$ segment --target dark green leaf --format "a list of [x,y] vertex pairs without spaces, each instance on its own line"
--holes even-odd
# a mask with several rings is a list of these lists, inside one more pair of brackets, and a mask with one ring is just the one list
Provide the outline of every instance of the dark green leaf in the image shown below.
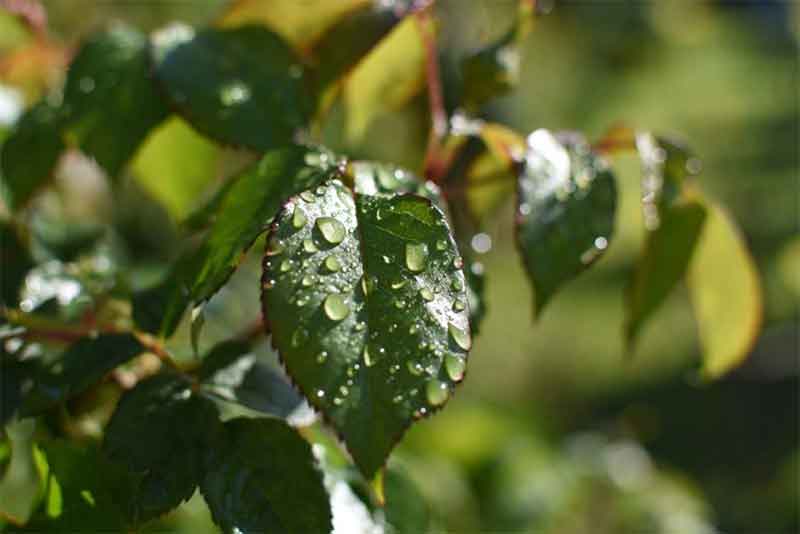
[[70,66],[64,90],[63,107],[65,117],[63,129],[65,135],[101,165],[111,177],[116,177],[152,128],[166,118],[168,110],[150,77],[148,65],[147,38],[138,31],[121,26],[95,36],[84,44]]
[[248,343],[229,341],[218,344],[206,354],[200,372],[200,378],[208,391],[224,399],[238,403],[252,409],[282,417],[288,416],[303,401],[291,385],[275,371],[260,361]]
[[29,252],[20,239],[12,225],[0,221],[0,304],[9,307],[16,307],[19,299],[19,291],[27,272],[33,265]]
[[38,414],[86,389],[116,367],[142,353],[144,349],[138,340],[130,334],[102,334],[94,338],[84,338],[69,346],[59,359],[48,367],[40,370],[33,388],[25,397],[21,411],[21,415],[28,416]]
[[414,483],[397,468],[389,468],[385,474],[385,494],[386,500],[385,513],[386,521],[392,528],[391,532],[395,534],[416,534],[430,531],[430,510],[424,497]]
[[637,138],[637,145],[643,164],[642,195],[644,222],[647,234],[642,252],[634,272],[628,291],[625,332],[628,345],[632,347],[643,325],[665,300],[672,290],[685,275],[703,227],[707,211],[702,201],[687,192],[685,186],[686,179],[689,174],[690,157],[685,149],[676,144],[663,139],[657,139],[649,134],[640,134]]
[[271,149],[289,143],[295,131],[306,124],[311,112],[310,100],[304,83],[305,68],[283,39],[264,27],[254,25],[225,30],[210,29],[198,32],[185,25],[172,25],[153,35],[153,51],[155,74],[179,112],[200,131],[221,142],[261,150]]
[[565,134],[555,136],[547,130],[538,130],[529,135],[525,169],[519,178],[517,224],[517,239],[535,294],[534,312],[537,316],[561,286],[585,270],[604,253],[613,235],[617,195],[615,179],[604,160],[590,150],[589,146],[581,137]]
[[106,460],[92,444],[83,449],[73,443],[61,440],[45,443],[44,450],[49,468],[45,498],[42,508],[27,526],[27,531],[36,532],[90,532],[123,531],[125,518],[122,511],[112,497],[119,494],[120,490],[125,491],[127,484],[126,478],[117,466]]
[[155,376],[141,383],[122,397],[108,425],[103,448],[111,459],[125,467],[136,483],[131,499],[126,508],[126,514],[134,524],[153,518],[170,510],[191,496],[203,473],[205,455],[216,446],[218,423],[217,409],[212,402],[193,393],[190,384],[178,376],[166,373]]
[[23,401],[25,391],[30,387],[32,381],[37,374],[37,367],[32,361],[18,361],[3,353],[0,357],[0,426],[4,426],[17,412]]
[[273,226],[265,258],[262,302],[273,333],[273,343],[278,348],[288,372],[312,405],[322,411],[342,437],[361,471],[369,478],[377,471],[412,420],[430,414],[446,402],[455,384],[462,380],[467,352],[471,344],[466,307],[465,281],[460,258],[443,213],[428,200],[414,195],[353,195],[336,180],[312,192],[307,191],[289,201]]
[[208,504],[215,522],[227,533],[237,532],[245,534],[271,532],[327,533],[332,530],[329,499],[322,484],[322,475],[317,471],[310,446],[290,427],[280,420],[238,418],[224,423],[227,445],[214,450],[209,463],[208,470],[201,484],[201,490]]
[[61,111],[42,101],[31,108],[21,117],[0,151],[0,179],[0,192],[4,201],[11,210],[17,210],[42,186],[49,181],[62,151],[65,146],[60,133]]

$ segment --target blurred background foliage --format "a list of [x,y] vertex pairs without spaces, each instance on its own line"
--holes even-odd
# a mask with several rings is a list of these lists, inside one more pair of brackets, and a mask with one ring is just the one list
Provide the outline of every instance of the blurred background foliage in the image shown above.
[[[616,240],[595,267],[566,288],[535,324],[532,320],[530,291],[513,245],[512,203],[501,205],[486,229],[494,246],[480,257],[486,267],[488,312],[470,359],[468,379],[445,411],[413,428],[391,462],[418,483],[437,528],[453,532],[518,531],[566,534],[627,532],[779,534],[798,531],[798,304],[800,300],[800,238],[798,234],[798,3],[769,1],[709,2],[678,0],[668,2],[555,2],[524,41],[517,89],[483,109],[482,116],[526,133],[538,128],[583,130],[594,140],[616,123],[681,135],[702,158],[701,188],[727,205],[741,227],[761,273],[765,290],[764,329],[747,363],[727,377],[709,385],[698,380],[699,348],[685,289],[676,292],[647,327],[635,355],[627,357],[622,346],[623,292],[643,237],[638,194],[639,164],[635,155],[617,157],[622,197]],[[87,283],[79,270],[41,275],[76,277],[85,291],[125,269],[125,285],[147,287],[178,248],[179,222],[214,189],[214,185],[250,160],[253,155],[209,143],[176,117],[164,123],[147,141],[118,187],[109,188],[96,165],[72,153],[60,163],[56,186],[36,200],[33,260],[64,259],[92,242],[95,258],[106,258]],[[333,147],[359,157],[387,160],[420,169],[428,120],[424,91],[410,99],[400,90],[387,96],[389,112],[375,114],[351,109],[380,103],[383,89],[365,76],[348,110],[348,92],[334,107],[320,134]],[[45,3],[53,38],[69,50],[85,36],[117,19],[149,31],[174,20],[203,25],[225,10],[224,1],[152,2],[53,0]],[[19,111],[64,76],[64,49],[32,46],[28,32],[13,18],[2,14],[0,22],[0,131],[12,123]],[[499,37],[507,30],[517,5],[515,0],[442,0],[436,5],[444,63]],[[246,265],[208,305],[203,347],[240,331],[258,315],[258,244]],[[35,489],[36,472],[8,460],[15,440],[29,440],[33,429],[18,424],[0,449],[7,476],[0,497],[6,504]],[[204,505],[197,497],[147,530],[214,531]],[[411,43],[407,54],[375,61],[374,69],[419,69],[419,53]],[[369,524],[347,523],[344,509],[355,505],[343,498],[335,525],[340,532],[369,531]],[[85,409],[76,424],[98,432],[110,414]],[[173,340],[175,353],[191,358],[187,323]],[[274,355],[264,345],[258,357],[274,364]],[[100,405],[96,398],[79,398],[87,406]],[[405,39],[402,24],[390,38]],[[100,389],[93,396],[118,394]]]

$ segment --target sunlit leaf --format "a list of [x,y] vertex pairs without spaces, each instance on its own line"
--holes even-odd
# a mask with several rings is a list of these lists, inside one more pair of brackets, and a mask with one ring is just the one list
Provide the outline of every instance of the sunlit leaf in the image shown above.
[[415,418],[426,416],[442,406],[464,374],[466,355],[471,345],[466,306],[465,280],[457,250],[443,213],[426,199],[413,195],[353,195],[335,180],[313,192],[307,191],[287,203],[272,229],[265,258],[262,303],[273,334],[273,340],[290,375],[312,405],[322,411],[345,442],[361,472],[369,479],[381,467],[393,446]]
[[316,469],[310,446],[290,427],[280,420],[238,418],[224,423],[225,444],[212,451],[207,471],[201,484],[201,491],[208,504],[215,522],[226,532],[279,532],[328,533],[332,530],[330,505],[322,481],[322,476]]
[[295,131],[306,124],[312,110],[310,99],[304,82],[305,68],[283,39],[264,27],[252,25],[231,29],[209,29],[197,32],[190,27],[176,24],[156,32],[152,37],[155,75],[177,110],[199,131],[223,143],[260,150],[270,149],[290,143]]
[[68,141],[79,146],[84,153],[94,158],[111,177],[116,177],[150,131],[167,116],[168,110],[150,76],[147,53],[147,37],[135,30],[121,26],[116,26],[106,32],[98,34],[86,42],[70,65],[64,90],[62,109],[64,114],[63,132]]
[[525,167],[519,179],[517,219],[517,239],[535,294],[534,313],[539,314],[550,299],[562,286],[585,270],[603,254],[612,238],[617,198],[615,179],[606,162],[591,151],[584,138],[571,134],[555,136],[546,130],[537,130],[529,136]]
[[9,137],[5,140],[0,151],[0,192],[3,200],[11,210],[16,210],[26,203],[38,189],[49,181],[61,153],[65,146],[59,131],[61,116],[61,111],[45,102],[40,102],[27,111],[18,121]]
[[640,134],[637,138],[637,146],[643,162],[642,201],[644,220],[646,231],[645,242],[628,290],[625,331],[626,338],[629,348],[634,343],[643,325],[660,306],[686,273],[706,217],[706,208],[701,199],[686,190],[686,179],[689,174],[690,156],[684,148],[667,140],[655,138],[649,134]]
[[53,364],[39,371],[32,391],[26,394],[21,410],[21,415],[28,416],[38,414],[86,389],[119,365],[126,362],[143,352],[144,348],[136,338],[129,334],[102,334],[94,338],[90,337],[82,339],[69,346],[65,351]]
[[707,218],[689,268],[688,280],[702,347],[703,366],[705,375],[715,379],[738,365],[747,357],[758,335],[762,320],[763,307],[760,280],[754,260],[749,253],[742,237],[729,215],[717,203],[706,201]]
[[203,364],[199,372],[200,377],[206,390],[223,399],[234,402],[255,410],[285,418],[303,401],[291,385],[273,369],[260,361],[248,343],[230,341],[216,344],[203,358]]
[[218,419],[217,409],[212,402],[192,392],[190,384],[183,378],[164,372],[142,382],[122,397],[107,427],[103,447],[109,458],[124,467],[136,482],[130,502],[126,503],[126,515],[133,524],[161,515],[172,509],[192,495],[203,474],[206,455],[217,437]]

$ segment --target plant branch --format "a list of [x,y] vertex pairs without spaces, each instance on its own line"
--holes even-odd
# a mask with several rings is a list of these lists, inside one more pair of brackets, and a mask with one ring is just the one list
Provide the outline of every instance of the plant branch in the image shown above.
[[430,12],[431,3],[425,8],[414,13],[422,38],[425,51],[426,76],[429,106],[432,124],[427,146],[424,165],[425,176],[436,183],[440,182],[446,169],[445,160],[442,150],[442,142],[447,132],[447,113],[445,109],[438,59],[438,53],[435,33],[433,27],[434,22]]

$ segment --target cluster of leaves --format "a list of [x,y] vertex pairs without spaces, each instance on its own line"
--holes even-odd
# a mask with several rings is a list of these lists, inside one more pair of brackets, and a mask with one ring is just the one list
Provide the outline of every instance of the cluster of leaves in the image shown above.
[[[705,350],[706,374],[717,377],[742,360],[758,326],[758,279],[730,219],[694,185],[697,162],[682,145],[649,133],[618,130],[593,145],[578,133],[537,130],[526,137],[477,118],[486,102],[514,87],[517,47],[535,17],[533,1],[522,0],[516,24],[498,40],[460,59],[460,84],[439,80],[432,7],[426,2],[321,1],[299,10],[288,0],[266,10],[257,2],[239,2],[213,27],[201,29],[175,24],[149,35],[119,26],[86,40],[71,63],[63,89],[33,105],[17,123],[0,152],[2,200],[13,215],[2,225],[3,420],[50,414],[112,373],[126,389],[107,425],[101,449],[80,450],[56,440],[44,450],[50,469],[44,509],[28,526],[80,531],[101,512],[104,527],[142,523],[176,507],[199,487],[217,523],[226,531],[331,531],[331,513],[326,488],[306,437],[282,420],[296,403],[276,409],[243,393],[242,383],[255,369],[249,339],[232,338],[203,353],[198,349],[206,304],[226,284],[258,237],[267,232],[261,289],[264,325],[292,383],[338,434],[377,501],[383,500],[383,467],[392,448],[412,422],[441,409],[465,375],[467,356],[483,313],[483,269],[469,245],[496,206],[516,190],[516,239],[534,290],[537,314],[569,282],[598,260],[613,242],[618,187],[608,156],[637,148],[643,160],[642,202],[647,240],[630,284],[626,336],[631,345],[644,324],[680,281],[688,276]],[[38,193],[49,186],[65,151],[78,149],[115,181],[151,132],[176,115],[214,143],[251,150],[256,162],[230,177],[185,222],[185,245],[161,279],[144,287],[124,283],[107,266],[90,230],[66,255],[47,245],[49,261],[36,265],[36,230],[27,224]],[[427,86],[432,119],[428,154],[418,173],[390,164],[348,158],[318,144],[324,121],[338,107],[351,115],[347,128],[356,128],[389,85],[388,100],[407,101]],[[363,87],[361,74],[386,55],[406,55],[422,74]],[[187,314],[198,365],[177,365],[165,346]],[[220,419],[217,402],[237,402],[281,417]],[[409,515],[390,508],[387,519],[399,529]],[[705,325],[723,319],[728,327],[723,337]],[[103,465],[88,479],[77,467],[89,463]],[[282,383],[260,380],[262,398]],[[727,290],[742,287],[742,301],[731,301]],[[725,281],[708,265],[725,263]],[[148,366],[144,353],[156,355],[161,365]]]

